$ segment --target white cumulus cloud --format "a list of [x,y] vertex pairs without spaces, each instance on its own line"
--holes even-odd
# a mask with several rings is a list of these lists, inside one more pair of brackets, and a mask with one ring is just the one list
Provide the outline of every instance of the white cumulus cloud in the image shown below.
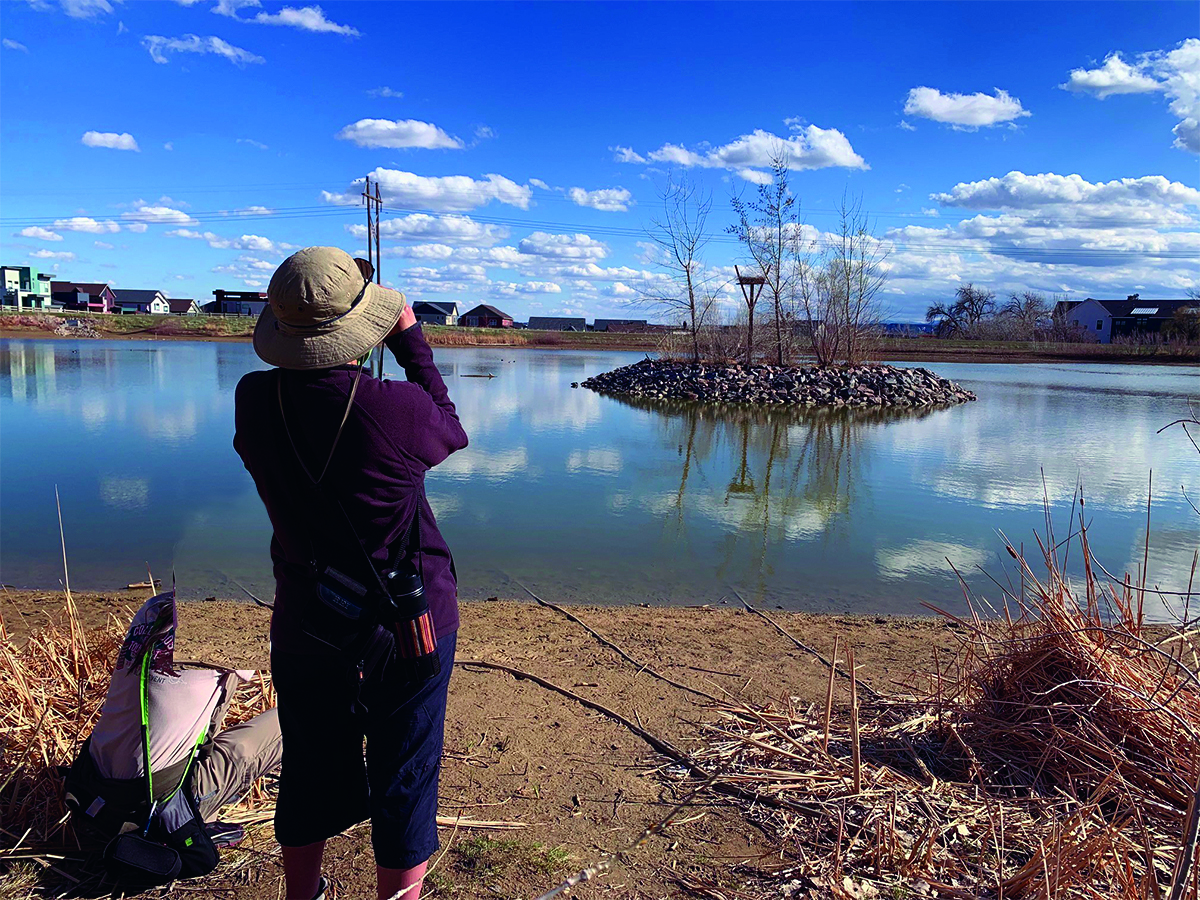
[[617,161],[635,163],[659,162],[688,167],[722,168],[734,171],[743,177],[757,169],[769,168],[775,155],[783,155],[790,170],[806,170],[833,167],[863,169],[870,168],[861,156],[857,154],[844,134],[836,129],[823,129],[813,125],[803,126],[794,122],[791,137],[782,137],[759,128],[727,144],[714,148],[690,149],[678,144],[667,144],[646,154],[639,153],[630,148],[618,146],[613,148]]
[[38,10],[45,11],[54,9],[56,5],[69,17],[82,19],[93,18],[113,12],[113,7],[108,0],[58,0],[57,5],[49,0],[28,0],[30,6]]
[[155,35],[147,35],[142,40],[142,44],[148,51],[154,62],[161,64],[168,64],[168,53],[178,53],[212,54],[220,56],[237,65],[258,64],[265,62],[264,58],[244,49],[235,46],[215,36],[201,37],[194,34],[187,34],[180,38],[171,38]]
[[90,147],[139,152],[139,148],[133,136],[128,133],[121,133],[88,131],[83,134],[81,141],[84,145]]
[[352,26],[336,24],[328,19],[320,7],[314,5],[300,8],[284,7],[276,14],[261,12],[254,17],[254,21],[262,24],[288,26],[311,32],[340,34],[346,36],[359,36],[360,32]]
[[460,149],[465,146],[462,140],[448,134],[436,125],[418,120],[363,119],[344,127],[334,136],[338,139],[351,141],[361,147],[397,149],[412,148],[435,149]]
[[959,130],[971,130],[1012,122],[1017,119],[1031,115],[1022,105],[1019,99],[1011,96],[1007,91],[995,89],[993,94],[977,93],[971,94],[943,93],[938,89],[923,86],[910,89],[904,107],[904,114],[928,119],[950,125]]
[[23,229],[16,234],[19,236],[51,242],[62,241],[63,237],[55,232],[39,226],[31,226]]
[[398,99],[404,96],[403,92],[395,90],[386,86],[382,86],[366,91],[369,96],[377,98],[393,98]]
[[[371,181],[379,183],[382,198],[386,205],[451,212],[465,212],[494,201],[524,209],[528,209],[533,189],[496,174],[488,174],[479,180],[466,176],[423,176],[410,172],[379,167],[370,174]],[[348,205],[360,205],[364,179],[358,178],[351,182],[349,189],[345,193],[322,192],[322,198],[327,202]]]
[[[1049,206],[1066,206],[1068,210],[1058,210],[1058,214],[1094,218],[1112,217],[1127,221],[1139,217],[1159,223],[1170,216],[1169,209],[1200,206],[1200,190],[1161,176],[1147,176],[1092,183],[1077,174],[1065,175],[1046,173],[1032,175],[1013,170],[1004,176],[955,185],[950,191],[932,194],[930,198],[946,206],[983,210],[1036,210]],[[1186,224],[1186,219],[1173,218],[1168,224]]]
[[1200,154],[1200,38],[1189,38],[1170,51],[1158,51],[1141,54],[1134,63],[1127,62],[1119,52],[1110,53],[1102,66],[1094,69],[1079,68],[1070,71],[1067,82],[1060,86],[1067,90],[1091,94],[1100,99],[1122,94],[1162,93],[1167,99],[1170,111],[1181,120],[1173,129],[1175,136],[1174,147]]
[[585,234],[553,234],[537,231],[518,242],[518,248],[521,253],[534,256],[547,257],[559,260],[582,261],[592,261],[605,258],[608,254],[608,245]]
[[211,231],[201,232],[185,228],[167,230],[164,235],[206,241],[210,247],[218,249],[235,249],[259,252],[271,252],[278,253],[294,249],[294,245],[275,241],[258,235],[243,235],[238,238],[225,238]]
[[1112,95],[1156,92],[1162,90],[1162,84],[1147,73],[1143,67],[1131,65],[1124,60],[1118,51],[1107,57],[1103,65],[1094,69],[1076,68],[1069,73],[1068,81],[1059,86],[1067,90],[1090,93],[1102,99]]
[[578,205],[604,211],[627,211],[632,197],[631,192],[623,188],[608,188],[589,191],[579,187],[572,187],[567,192],[567,196]]
[[3,47],[21,52],[28,53],[28,48],[23,44],[17,41],[7,38],[3,38],[2,41]]
[[44,259],[53,259],[65,261],[73,260],[77,257],[75,253],[67,251],[53,251],[45,249],[41,249],[30,252],[28,255],[33,258]]
[[94,234],[107,234],[121,231],[118,223],[112,220],[100,221],[90,217],[82,216],[56,220],[52,227],[61,230]]
[[138,229],[134,228],[134,224],[145,226],[149,224],[187,225],[195,224],[195,220],[183,211],[166,206],[141,204],[136,206],[132,211],[124,213],[122,217],[134,222],[128,226],[130,230],[137,231],[145,228]]
[[[421,213],[415,213],[385,220],[380,225],[381,238],[398,241],[427,243],[434,247],[452,244],[463,246],[490,247],[507,237],[507,230],[495,225],[480,223],[464,215],[443,215],[437,216]],[[361,225],[348,226],[348,231],[360,240],[366,238],[366,227]],[[426,258],[446,258],[451,253],[438,250],[431,250],[426,253]],[[410,258],[418,254],[406,253]]]

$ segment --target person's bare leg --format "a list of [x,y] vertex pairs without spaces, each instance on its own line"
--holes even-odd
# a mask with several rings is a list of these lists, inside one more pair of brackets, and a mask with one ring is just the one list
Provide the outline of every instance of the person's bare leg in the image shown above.
[[300,847],[281,847],[285,877],[285,900],[312,900],[316,897],[320,883],[320,876],[325,840]]
[[401,900],[416,900],[420,895],[422,882],[426,872],[428,860],[408,869],[391,869],[377,866],[377,894],[378,900],[391,900],[407,888],[407,892],[401,895]]

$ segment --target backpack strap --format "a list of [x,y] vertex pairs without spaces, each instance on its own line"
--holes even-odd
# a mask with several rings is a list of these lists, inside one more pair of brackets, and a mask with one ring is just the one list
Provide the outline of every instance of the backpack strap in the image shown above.
[[[159,803],[154,794],[150,750],[149,697],[148,687],[150,667],[153,656],[153,642],[149,642],[144,651],[140,672],[139,695],[141,719],[141,743],[146,791],[149,812],[143,833],[148,833]],[[201,729],[199,734],[191,749],[177,784],[162,800],[163,805],[169,802],[187,782],[193,762],[207,735],[208,727],[207,722]]]

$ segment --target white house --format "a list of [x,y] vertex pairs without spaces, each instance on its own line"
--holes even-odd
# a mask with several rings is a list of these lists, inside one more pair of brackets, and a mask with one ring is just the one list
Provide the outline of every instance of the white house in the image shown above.
[[113,292],[115,296],[114,310],[123,314],[133,314],[137,313],[146,314],[165,315],[171,312],[168,298],[161,291],[140,289],[117,289]]

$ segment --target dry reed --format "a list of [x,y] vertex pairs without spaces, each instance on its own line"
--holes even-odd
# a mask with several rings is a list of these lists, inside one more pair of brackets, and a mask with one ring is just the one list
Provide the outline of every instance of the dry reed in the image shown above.
[[[1020,570],[1022,588],[1010,594],[1000,615],[986,618],[976,612],[953,621],[962,641],[956,657],[899,697],[862,699],[830,717],[825,706],[756,708],[740,703],[723,704],[696,761],[713,768],[724,765],[724,779],[764,799],[797,801],[793,806],[733,801],[779,844],[779,864],[754,870],[739,890],[759,889],[763,896],[850,898],[917,895],[962,898],[1122,898],[1142,900],[1197,900],[1196,799],[1200,773],[1200,687],[1188,622],[1174,630],[1146,625],[1143,608],[1150,591],[1130,580],[1101,579],[1081,527],[1075,543],[1082,555],[1083,579],[1076,585],[1066,578],[1056,550],[1043,550],[1045,576],[1039,579],[1016,548],[1007,548]],[[689,885],[702,896],[723,896],[717,886]]]
[[[66,887],[99,882],[98,848],[73,829],[64,800],[64,773],[97,720],[132,609],[123,623],[114,616],[102,627],[85,630],[69,595],[62,610],[19,641],[11,639],[0,614],[0,883],[4,896],[36,896]],[[227,716],[227,724],[237,724],[275,704],[269,675],[262,674],[238,689]],[[242,803],[223,814],[223,819],[248,825],[271,820],[275,802],[269,786],[259,781]],[[237,854],[227,855],[226,869],[246,864]]]

